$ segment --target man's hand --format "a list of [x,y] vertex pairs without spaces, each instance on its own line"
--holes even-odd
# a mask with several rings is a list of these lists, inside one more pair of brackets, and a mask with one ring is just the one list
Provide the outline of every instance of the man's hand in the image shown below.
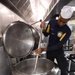
[[35,52],[36,54],[41,55],[42,52],[47,50],[45,49],[47,48],[38,48],[40,49],[36,49]]
[[41,28],[45,29],[45,22],[43,20],[40,25]]

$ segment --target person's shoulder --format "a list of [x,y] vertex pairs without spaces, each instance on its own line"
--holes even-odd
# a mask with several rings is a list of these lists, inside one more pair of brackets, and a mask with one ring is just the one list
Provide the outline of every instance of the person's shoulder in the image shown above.
[[58,21],[55,19],[51,19],[49,22],[49,24],[54,24]]
[[56,23],[56,19],[50,19],[49,23],[50,22],[54,22],[55,21]]
[[66,23],[65,27],[66,31],[70,32],[71,34],[71,29]]

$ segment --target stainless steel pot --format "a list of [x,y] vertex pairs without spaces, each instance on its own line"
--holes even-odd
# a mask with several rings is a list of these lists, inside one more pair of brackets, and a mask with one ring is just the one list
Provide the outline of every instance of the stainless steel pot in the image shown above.
[[32,30],[33,36],[35,41],[33,49],[34,50],[38,48],[39,40],[40,37],[36,29],[35,29],[31,26],[29,24],[30,29]]
[[5,31],[3,35],[3,40],[4,46],[6,50],[11,56],[16,58],[25,57],[30,54],[33,49],[37,48],[38,42],[37,42],[39,39],[38,33],[36,32],[34,28],[33,28],[27,24],[23,23],[25,22],[18,21],[16,21],[14,22],[10,24],[9,24]]
[[[59,71],[59,69],[57,68],[55,68],[55,66],[53,62],[47,59],[41,58],[38,59],[36,70],[36,73],[32,72],[34,71],[35,61],[37,59],[33,58],[29,58],[31,59],[26,59],[20,62],[16,65],[15,64],[15,69],[12,71],[13,75],[57,75]],[[57,69],[57,73],[56,71]]]

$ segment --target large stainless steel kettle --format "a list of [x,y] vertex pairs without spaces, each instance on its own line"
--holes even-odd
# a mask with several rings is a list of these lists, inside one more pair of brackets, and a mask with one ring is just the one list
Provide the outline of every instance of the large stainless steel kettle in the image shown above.
[[36,49],[38,46],[39,39],[39,35],[35,29],[29,25],[24,23],[25,22],[18,21],[14,21],[16,22],[11,22],[13,23],[9,24],[5,31],[3,35],[3,40],[4,46],[7,52],[12,56],[16,58],[25,57],[30,54],[32,50]]
[[37,49],[38,47],[40,37],[36,29],[35,29],[31,26],[29,24],[29,26],[32,31],[32,32],[34,39],[35,43],[34,44],[33,50]]
[[58,75],[59,71],[60,71],[59,68],[56,68],[53,62],[47,59],[41,58],[39,58],[37,64],[36,68],[36,72],[34,74],[34,69],[35,65],[34,65],[36,61],[36,58],[29,58],[31,59],[26,59],[22,61],[15,65],[13,70],[12,73],[14,75]]

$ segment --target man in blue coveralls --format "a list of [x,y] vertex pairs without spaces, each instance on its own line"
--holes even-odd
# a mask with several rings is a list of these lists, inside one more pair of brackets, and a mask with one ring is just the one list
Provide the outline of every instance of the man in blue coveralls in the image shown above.
[[71,30],[70,29],[67,25],[66,23],[69,21],[73,13],[72,8],[69,6],[64,6],[62,9],[59,17],[58,20],[54,19],[50,20],[46,28],[45,23],[46,22],[42,21],[40,27],[43,28],[43,33],[45,37],[46,35],[46,38],[49,34],[49,40],[48,44],[47,49],[43,48],[37,49],[34,51],[38,54],[41,54],[42,51],[46,51],[47,56],[47,60],[48,59],[52,61],[54,61],[55,57],[56,58],[58,65],[61,71],[61,75],[67,75],[68,63],[65,57],[64,56],[63,44],[66,43],[66,42],[69,38],[71,34]]

